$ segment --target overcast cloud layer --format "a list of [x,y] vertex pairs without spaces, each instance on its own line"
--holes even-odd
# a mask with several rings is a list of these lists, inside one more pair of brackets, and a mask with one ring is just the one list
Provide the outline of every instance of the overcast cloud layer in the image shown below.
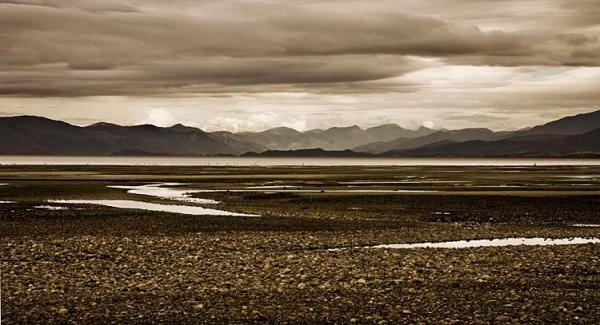
[[100,120],[125,124],[150,123],[165,125],[182,122],[209,130],[258,130],[281,125],[302,129],[355,124],[365,126],[393,122],[412,127],[425,123],[448,128],[484,126],[496,129],[512,129],[550,120],[556,117],[600,109],[600,2],[595,0],[396,0],[336,0],[332,1],[290,0],[237,1],[80,0],[0,0],[0,115],[31,114],[63,119],[79,124],[89,124]]

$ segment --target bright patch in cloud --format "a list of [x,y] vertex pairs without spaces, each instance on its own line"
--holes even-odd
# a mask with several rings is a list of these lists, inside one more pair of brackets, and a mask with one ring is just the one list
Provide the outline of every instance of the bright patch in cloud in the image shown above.
[[221,117],[216,117],[208,120],[205,124],[201,125],[201,128],[206,131],[214,131],[223,130],[233,132],[245,131],[249,130],[256,131],[260,131],[279,126],[289,127],[301,131],[307,130],[307,123],[306,118],[302,115],[293,116],[288,114],[268,113],[251,115],[245,118]]
[[139,124],[151,124],[162,127],[168,127],[177,124],[177,120],[167,110],[163,109],[154,109],[149,111],[147,115],[146,119],[142,120]]
[[429,121],[423,121],[423,126],[427,128],[432,129],[435,127],[435,123],[432,121],[427,120]]

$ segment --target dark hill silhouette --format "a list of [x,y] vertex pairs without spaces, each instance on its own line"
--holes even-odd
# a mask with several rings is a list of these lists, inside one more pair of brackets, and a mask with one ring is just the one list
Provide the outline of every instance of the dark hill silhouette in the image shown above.
[[572,135],[583,134],[594,130],[600,128],[600,110],[593,112],[565,117],[558,120],[547,123],[543,125],[536,126],[522,133],[527,135],[540,134]]
[[39,117],[24,116],[0,118],[0,153],[5,154],[75,155],[109,155],[138,152],[146,154],[167,155],[200,155],[233,154],[239,153],[228,145],[222,142],[199,129],[191,128],[162,128],[151,125],[127,126],[121,126],[105,123],[99,123],[86,127],[79,127],[67,123]]
[[364,153],[360,153],[349,150],[333,151],[329,151],[318,148],[314,149],[310,149],[288,150],[271,150],[260,153],[251,152],[243,154],[242,156],[251,157],[327,157],[331,158],[352,157],[371,157],[372,155]]
[[411,139],[423,136],[436,132],[436,131],[425,127],[421,127],[416,130],[411,130],[403,128],[396,124],[385,124],[369,128],[365,131],[380,142],[390,141],[401,138]]
[[376,142],[354,148],[355,151],[372,153],[377,154],[389,151],[397,151],[417,148],[430,145],[439,142],[445,141],[456,142],[460,142],[472,140],[495,140],[505,135],[499,135],[488,129],[482,128],[470,128],[472,129],[450,130],[439,131],[430,134],[412,139],[405,138],[401,138],[386,142]]
[[[83,127],[41,117],[31,116],[0,117],[0,154],[75,155],[178,155],[196,156],[205,155],[240,155],[247,152],[251,155],[269,156],[334,157],[359,157],[377,154],[384,156],[524,156],[600,155],[600,111],[563,118],[527,129],[510,132],[496,132],[483,128],[435,131],[424,128],[416,130],[406,130],[395,124],[387,124],[364,130],[357,126],[335,127],[323,130],[318,129],[302,132],[286,127],[281,127],[254,133],[250,132],[234,133],[223,131],[207,133],[200,129],[179,124],[164,128],[150,125],[123,126],[102,122]],[[380,141],[399,134],[406,136],[389,141]]]
[[383,154],[387,156],[408,156],[412,157],[437,156],[478,157],[513,156],[573,156],[600,155],[600,128],[587,133],[571,136],[550,135],[527,137],[518,137],[489,142],[480,140],[457,143],[441,144],[436,146],[424,147],[409,150],[397,151],[391,151]]
[[96,137],[91,133],[87,132],[82,128],[71,125],[67,123],[34,116],[19,116],[15,117],[10,117],[0,118],[0,152],[3,154],[29,154],[52,155],[90,155],[107,154],[111,153],[109,145]]

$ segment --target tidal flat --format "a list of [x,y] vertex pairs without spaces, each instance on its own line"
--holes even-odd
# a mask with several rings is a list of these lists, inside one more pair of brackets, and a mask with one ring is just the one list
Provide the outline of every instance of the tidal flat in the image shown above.
[[[347,323],[387,324],[404,323],[600,323],[600,245],[579,239],[600,239],[600,227],[581,227],[600,223],[600,166],[319,166],[57,166],[0,166],[0,245],[3,324],[32,323]],[[137,201],[149,206],[175,205],[230,212],[226,215],[191,215],[88,204],[69,204],[94,200]],[[571,244],[550,246],[532,245],[473,247],[473,241],[509,238],[561,239],[580,238]],[[405,248],[407,244],[448,242],[468,241],[464,248]],[[134,190],[151,188],[153,195]]]

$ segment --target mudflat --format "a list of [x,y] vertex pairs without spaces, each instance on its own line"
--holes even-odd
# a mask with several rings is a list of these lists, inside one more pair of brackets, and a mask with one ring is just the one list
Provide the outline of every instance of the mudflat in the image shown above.
[[[457,166],[286,166],[263,167],[191,166],[4,166],[0,170],[0,238],[3,323],[138,323],[161,322],[186,323],[491,323],[600,323],[600,244],[398,249],[369,247],[381,245],[507,238],[600,238],[600,166],[461,167]],[[107,206],[96,200],[132,201],[162,205],[180,205],[258,216],[196,215]],[[149,185],[170,190],[167,197],[159,192],[127,191]]]

